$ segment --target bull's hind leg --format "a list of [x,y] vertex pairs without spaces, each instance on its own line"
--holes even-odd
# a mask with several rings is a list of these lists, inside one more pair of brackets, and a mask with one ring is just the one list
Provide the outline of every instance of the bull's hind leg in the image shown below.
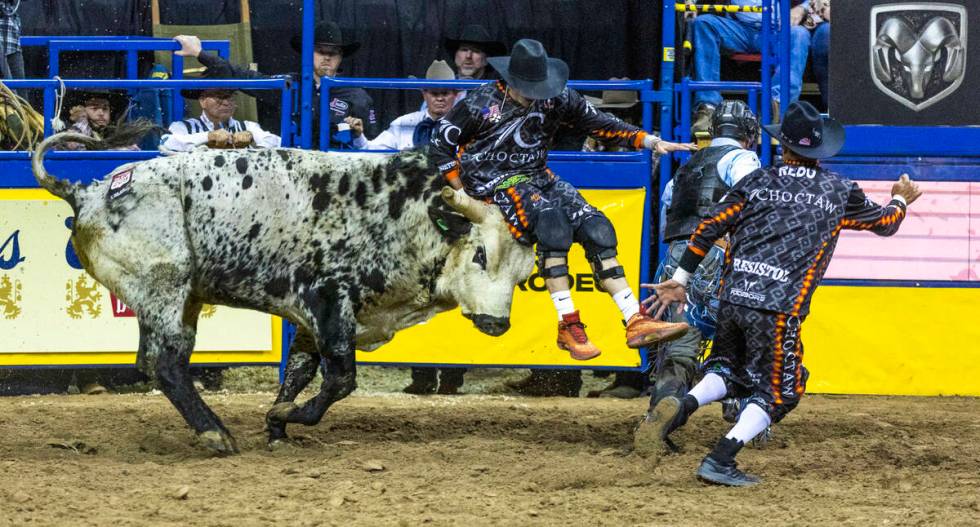
[[138,313],[140,333],[140,347],[137,362],[141,371],[157,380],[161,389],[189,425],[195,430],[202,445],[219,454],[230,454],[238,452],[235,440],[194,388],[189,369],[189,360],[194,347],[197,321],[202,304],[186,295],[168,298],[155,297],[154,306],[140,306]]
[[280,424],[284,427],[286,423],[301,423],[307,425],[316,425],[330,406],[350,394],[356,387],[356,372],[354,359],[356,322],[350,302],[345,298],[340,298],[329,308],[325,316],[320,317],[318,327],[322,328],[316,338],[317,348],[326,360],[323,382],[319,393],[299,406],[288,403],[279,404],[267,416],[268,422]]
[[298,326],[297,332],[289,350],[289,354],[284,379],[274,405],[267,415],[267,428],[270,444],[286,438],[285,423],[281,418],[277,420],[271,417],[282,411],[289,411],[297,406],[292,402],[306,387],[315,376],[317,366],[321,361],[313,335],[302,326]]

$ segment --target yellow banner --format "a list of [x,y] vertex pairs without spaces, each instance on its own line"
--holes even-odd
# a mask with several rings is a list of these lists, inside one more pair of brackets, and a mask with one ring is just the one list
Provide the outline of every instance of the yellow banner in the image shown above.
[[980,288],[942,288],[821,286],[814,295],[811,313],[802,327],[804,350],[803,364],[812,372],[806,390],[818,393],[901,395],[980,395],[980,326],[977,322],[977,307],[980,303]]
[[[639,352],[626,347],[622,316],[611,296],[598,289],[582,248],[576,244],[570,254],[569,265],[574,281],[572,296],[576,307],[580,312],[590,338],[602,351],[601,357],[585,362],[572,360],[567,352],[556,347],[558,317],[542,279],[535,272],[515,293],[511,316],[511,329],[502,337],[489,337],[474,328],[472,322],[462,317],[458,309],[440,314],[428,322],[399,332],[391,342],[372,352],[357,352],[357,361],[377,363],[414,363],[480,365],[556,365],[637,367],[640,363]],[[591,204],[606,214],[616,228],[620,263],[624,266],[628,280],[637,294],[645,193],[643,189],[625,190],[582,190],[582,194]]]
[[[71,364],[133,364],[139,340],[137,322],[131,311],[82,269],[70,245],[72,214],[70,206],[41,190],[0,190],[0,336],[0,365]],[[224,307],[206,306],[199,321],[194,362],[221,363],[237,362],[276,363],[280,360],[280,323],[269,315]]]

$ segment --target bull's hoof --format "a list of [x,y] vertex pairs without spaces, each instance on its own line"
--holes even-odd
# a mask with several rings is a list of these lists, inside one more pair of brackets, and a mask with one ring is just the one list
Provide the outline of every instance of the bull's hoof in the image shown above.
[[291,441],[289,437],[284,435],[283,437],[274,439],[270,438],[267,444],[268,450],[273,451],[278,451],[286,449],[294,445],[292,441]]
[[223,456],[237,454],[239,451],[235,440],[229,433],[219,430],[211,430],[199,434],[198,439],[201,445],[218,455]]
[[275,405],[268,411],[266,418],[267,424],[271,427],[273,425],[284,425],[288,420],[288,415],[298,408],[298,405],[292,402],[283,402]]

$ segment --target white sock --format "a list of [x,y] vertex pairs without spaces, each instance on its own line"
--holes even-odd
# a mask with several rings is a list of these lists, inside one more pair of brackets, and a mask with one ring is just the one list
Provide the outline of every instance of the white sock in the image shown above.
[[727,395],[727,388],[722,377],[714,373],[708,373],[703,377],[701,381],[690,390],[689,394],[693,396],[698,400],[699,406],[703,406],[722,399]]
[[746,444],[763,431],[770,425],[771,419],[766,411],[754,403],[749,403],[742,411],[735,425],[725,437],[731,439],[736,439]]
[[569,314],[575,311],[574,304],[569,290],[555,292],[550,295],[558,314],[558,320],[561,321],[563,315]]
[[612,295],[613,298],[623,315],[624,319],[628,321],[632,316],[639,312],[639,304],[638,300],[632,292],[631,288],[628,287]]

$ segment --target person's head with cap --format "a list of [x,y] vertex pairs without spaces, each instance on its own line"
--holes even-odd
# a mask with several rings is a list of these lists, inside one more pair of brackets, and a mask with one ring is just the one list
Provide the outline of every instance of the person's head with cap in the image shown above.
[[126,96],[121,93],[109,90],[92,89],[94,90],[77,90],[71,94],[71,102],[67,105],[70,109],[70,120],[76,122],[83,117],[87,120],[89,125],[95,130],[102,130],[111,123],[113,118],[118,116],[125,112],[127,103]]
[[542,44],[534,39],[521,39],[514,46],[510,56],[492,57],[488,60],[505,81],[515,101],[526,107],[534,100],[550,99],[559,95],[565,88],[569,75],[569,69],[566,63],[559,59],[549,58]]
[[784,158],[793,156],[807,160],[817,160],[830,158],[837,154],[843,146],[845,139],[845,132],[843,126],[837,121],[829,117],[823,117],[810,103],[803,101],[793,102],[789,107],[781,123],[762,126],[767,132],[784,146]]
[[[442,117],[452,109],[458,94],[458,90],[447,88],[426,88],[422,90],[422,94],[427,106],[427,110],[431,118],[438,119]],[[430,80],[455,80],[456,77],[452,70],[446,62],[442,60],[435,60],[428,68],[426,72],[425,79]]]
[[[334,77],[337,73],[343,58],[351,56],[360,48],[361,44],[355,41],[345,41],[339,25],[332,21],[323,21],[316,24],[314,29],[313,64],[315,81],[319,82],[319,77]],[[295,35],[291,40],[291,46],[298,53],[302,53],[302,35]]]
[[507,48],[503,43],[492,38],[486,28],[477,24],[466,25],[458,38],[444,38],[444,47],[453,57],[460,79],[481,79],[485,76],[488,57],[507,54]]

